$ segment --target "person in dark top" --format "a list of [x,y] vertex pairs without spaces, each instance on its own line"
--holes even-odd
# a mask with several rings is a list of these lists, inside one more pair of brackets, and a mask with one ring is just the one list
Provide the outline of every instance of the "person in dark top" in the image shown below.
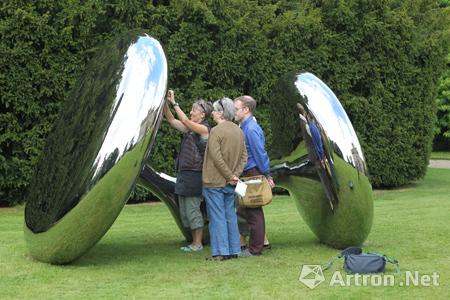
[[174,92],[169,90],[167,96],[167,100],[173,107],[178,117],[176,119],[170,110],[167,101],[164,107],[164,114],[171,126],[183,133],[183,139],[181,143],[180,151],[176,160],[176,164],[177,178],[175,186],[175,193],[178,197],[181,220],[184,226],[191,230],[193,239],[192,243],[180,249],[187,252],[199,251],[203,249],[202,243],[204,222],[202,213],[200,207],[202,199],[202,174],[203,160],[210,129],[207,119],[213,110],[211,103],[201,99],[193,103],[189,119],[175,100]]

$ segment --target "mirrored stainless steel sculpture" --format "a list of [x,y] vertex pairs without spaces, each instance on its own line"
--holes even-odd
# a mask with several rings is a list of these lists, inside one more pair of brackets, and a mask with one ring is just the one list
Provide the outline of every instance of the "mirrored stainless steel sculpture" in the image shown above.
[[[160,122],[167,81],[167,64],[163,50],[156,40],[143,33],[129,33],[106,47],[96,56],[63,105],[61,114],[47,142],[43,156],[38,164],[35,177],[30,187],[25,212],[25,237],[32,256],[41,261],[57,264],[69,263],[82,255],[106,233],[122,209],[136,182],[149,189],[167,205],[180,229],[188,241],[191,233],[181,225],[178,203],[174,193],[174,179],[144,163],[148,158]],[[272,171],[278,185],[289,191],[305,221],[322,242],[338,248],[362,243],[369,233],[373,216],[371,190],[360,145],[350,122],[336,97],[319,79],[308,73],[292,74],[282,77],[275,87],[273,97],[273,140]],[[303,117],[298,116],[301,109]]]
[[127,34],[106,46],[92,60],[85,73],[76,84],[64,105],[54,128],[47,141],[43,156],[38,164],[36,173],[29,190],[25,214],[25,236],[31,255],[38,260],[58,264],[68,263],[79,257],[97,242],[108,230],[122,209],[148,156],[160,122],[167,84],[167,64],[164,52],[158,41],[143,33],[132,32]]
[[272,132],[273,140],[271,157],[272,171],[278,185],[288,190],[305,222],[322,242],[336,248],[362,244],[369,234],[372,225],[373,215],[372,189],[369,182],[365,160],[358,139],[350,121],[340,103],[332,91],[319,79],[310,73],[296,73],[292,72],[284,75],[275,86],[272,97]]

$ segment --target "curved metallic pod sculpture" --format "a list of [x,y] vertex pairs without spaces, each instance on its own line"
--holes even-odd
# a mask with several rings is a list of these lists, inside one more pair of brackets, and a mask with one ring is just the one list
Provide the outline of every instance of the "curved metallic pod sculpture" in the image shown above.
[[292,73],[284,74],[276,84],[272,96],[272,132],[273,138],[271,158],[272,170],[278,185],[288,190],[304,220],[320,241],[333,247],[338,248],[362,244],[369,234],[373,219],[373,208],[372,191],[363,154],[358,139],[350,121],[340,103],[332,91],[319,79],[310,73]]
[[[174,194],[174,178],[159,172],[144,164],[150,152],[160,122],[167,81],[167,64],[161,45],[154,39],[142,33],[130,33],[104,48],[92,61],[85,74],[77,83],[64,106],[53,131],[49,136],[43,156],[38,164],[35,177],[30,186],[25,213],[25,238],[32,257],[42,261],[57,264],[69,263],[82,255],[104,235],[119,214],[136,182],[149,189],[167,205],[186,239],[191,240],[190,232],[181,225],[177,200]],[[275,106],[273,119],[274,153],[272,157],[273,171],[279,185],[287,189],[295,200],[302,216],[321,241],[338,248],[362,243],[369,233],[373,215],[371,192],[364,160],[359,143],[350,122],[335,96],[322,82],[311,74],[287,74],[276,85],[272,102]],[[314,121],[317,126],[326,158],[323,165],[317,159],[309,123],[301,124],[297,109],[297,103],[302,103],[307,117]]]
[[[320,79],[309,73],[296,73],[292,72],[282,76],[275,85],[271,98],[272,110],[272,151],[271,155],[272,173],[276,178],[277,186],[287,189],[295,202],[302,217],[321,242],[336,248],[362,244],[369,234],[372,225],[373,215],[372,189],[368,177],[367,168],[359,142],[351,123],[336,96]],[[168,206],[178,226],[187,240],[191,240],[190,232],[181,225],[177,200],[173,193],[175,179],[146,165],[137,183],[150,190]],[[323,153],[318,155],[315,146],[322,143]],[[315,142],[310,127],[316,128]],[[324,155],[321,161],[319,155]]]
[[64,105],[54,128],[49,137],[29,190],[25,214],[25,236],[28,247],[32,256],[41,261],[57,264],[69,263],[79,257],[97,242],[111,226],[125,204],[137,178],[142,170],[160,123],[167,85],[167,64],[164,52],[158,41],[143,33],[131,32],[105,46],[92,60],[85,73],[76,84]]

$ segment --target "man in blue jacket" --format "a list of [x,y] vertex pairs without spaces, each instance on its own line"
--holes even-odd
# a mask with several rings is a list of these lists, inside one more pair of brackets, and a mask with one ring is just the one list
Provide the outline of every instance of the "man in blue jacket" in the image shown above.
[[[243,177],[250,176],[262,175],[266,176],[271,187],[273,188],[274,184],[272,177],[270,175],[270,163],[269,158],[265,149],[265,138],[262,130],[253,115],[256,108],[256,102],[251,96],[241,96],[234,99],[235,113],[235,120],[239,123],[244,134],[247,151],[247,163],[244,168]],[[244,217],[248,223],[249,231],[249,248],[241,252],[241,256],[247,256],[260,255],[264,247],[265,229],[265,221],[262,207],[256,208],[238,207],[238,214]],[[242,232],[240,227],[241,234]]]

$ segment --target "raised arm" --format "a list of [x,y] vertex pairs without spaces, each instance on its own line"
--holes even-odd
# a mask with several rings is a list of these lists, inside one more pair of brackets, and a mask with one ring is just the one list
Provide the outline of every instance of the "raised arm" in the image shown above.
[[182,123],[183,125],[191,130],[196,133],[204,137],[208,137],[209,133],[208,128],[204,125],[191,121],[182,110],[178,105],[175,106],[175,111],[177,114],[178,118]]
[[187,128],[181,121],[176,119],[173,115],[169,108],[167,102],[164,106],[164,113],[167,120],[171,125],[173,127],[178,130],[182,132],[184,132],[188,129]]
[[[178,119],[179,120],[177,120],[172,116],[175,120],[181,123],[176,125],[181,128],[181,124],[184,128],[184,132],[187,129],[189,129],[196,133],[197,133],[204,137],[208,137],[209,132],[207,127],[201,124],[196,123],[190,120],[180,107],[178,103],[175,100],[175,96],[173,90],[169,90],[167,95],[167,99],[173,106],[177,115]],[[178,128],[173,125],[171,126],[173,126],[178,129]]]

